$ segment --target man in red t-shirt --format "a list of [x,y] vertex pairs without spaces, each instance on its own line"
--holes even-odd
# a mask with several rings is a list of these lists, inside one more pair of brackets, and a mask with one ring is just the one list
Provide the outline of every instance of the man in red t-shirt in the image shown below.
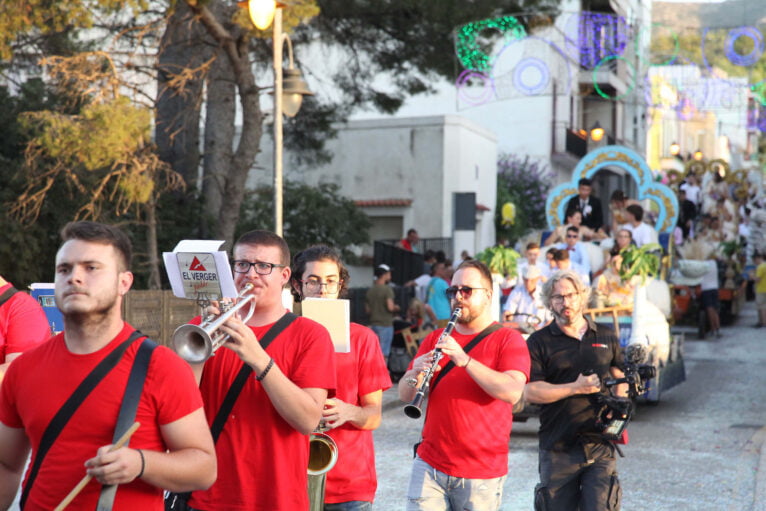
[[228,342],[203,364],[192,367],[201,378],[200,385],[208,421],[212,423],[234,378],[244,363],[252,368],[254,377],[248,379],[231,412],[216,443],[219,466],[218,480],[209,490],[194,492],[188,502],[193,509],[204,510],[291,511],[308,509],[307,480],[309,434],[319,425],[325,400],[335,391],[334,351],[328,331],[318,323],[307,318],[297,318],[264,350],[259,341],[287,311],[282,301],[282,289],[288,284],[291,272],[289,247],[281,237],[268,231],[256,230],[242,235],[234,245],[232,265],[237,288],[240,292],[248,284],[253,284],[254,312],[246,324],[235,314],[220,327],[221,332],[230,336]]
[[[18,357],[21,353],[42,343],[51,336],[51,330],[45,314],[39,303],[27,293],[17,291],[6,300],[0,307],[0,383],[2,383],[5,373],[11,361]],[[14,287],[1,276],[0,276],[0,298]]]
[[[382,413],[382,392],[391,387],[391,381],[377,337],[371,329],[352,322],[350,328],[351,351],[347,353],[335,353],[337,382],[336,398],[327,399],[323,413],[323,424],[338,448],[338,458],[334,467],[327,472],[324,500],[324,511],[371,511],[377,484],[372,431],[380,425]],[[346,294],[350,280],[349,274],[336,251],[324,245],[318,245],[309,248],[296,255],[293,262],[292,285],[293,296],[300,302],[307,297],[335,299]]]
[[[130,440],[130,446],[109,451],[129,374],[142,338],[138,338],[125,351],[117,364],[90,392],[74,413],[48,451],[32,484],[28,473],[24,483],[26,495],[25,511],[54,509],[87,473],[93,478],[70,505],[77,509],[95,509],[103,485],[119,485],[112,508],[116,511],[163,510],[163,490],[184,491],[211,486],[216,476],[216,462],[212,438],[206,423],[200,395],[189,367],[167,348],[158,347],[152,352],[135,419],[141,424]],[[64,331],[41,345],[24,353],[9,367],[0,394],[0,509],[7,509],[14,499],[30,446],[36,455],[47,427],[62,405],[91,371],[134,331],[121,317],[121,303],[134,281],[130,270],[131,247],[128,237],[117,228],[92,222],[68,223],[62,232],[63,243],[56,256],[55,300],[64,317]]]
[[520,400],[530,369],[530,358],[525,342],[519,333],[503,327],[487,335],[467,353],[464,348],[473,338],[495,323],[492,317],[492,281],[489,269],[478,260],[468,260],[460,264],[447,291],[453,307],[461,307],[461,314],[452,334],[440,339],[443,330],[437,330],[424,339],[415,358],[398,384],[400,400],[411,402],[423,380],[423,372],[433,364],[434,348],[440,349],[443,355],[435,374],[450,362],[454,363],[453,369],[431,388],[422,435],[422,442],[418,447],[408,490],[407,510],[460,509],[495,510],[500,508],[504,481],[507,475],[508,445],[512,422],[512,406]]

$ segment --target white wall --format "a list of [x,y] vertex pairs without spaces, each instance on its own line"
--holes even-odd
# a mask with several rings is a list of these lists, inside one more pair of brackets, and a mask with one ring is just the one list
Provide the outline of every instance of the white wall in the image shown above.
[[[496,198],[497,139],[492,132],[460,116],[442,115],[438,116],[353,120],[339,127],[338,138],[327,141],[326,147],[334,155],[331,164],[313,168],[295,169],[290,164],[289,153],[285,153],[285,179],[300,180],[311,185],[326,182],[339,184],[342,194],[355,200],[408,200],[412,203],[407,206],[365,208],[365,212],[377,221],[372,232],[378,239],[402,237],[410,227],[416,228],[422,238],[453,237],[453,194],[457,192],[476,192],[476,202],[491,209],[479,215],[476,234],[459,233],[459,245],[454,246],[456,256],[464,249],[472,254],[496,242],[493,222]],[[272,152],[271,141],[265,136],[259,163],[266,171],[253,171],[248,182],[248,188],[271,182]],[[397,224],[401,232],[390,235]]]

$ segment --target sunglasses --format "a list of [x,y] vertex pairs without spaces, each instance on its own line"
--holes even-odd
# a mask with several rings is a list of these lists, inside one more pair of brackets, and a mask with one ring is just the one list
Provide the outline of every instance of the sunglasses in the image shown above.
[[465,299],[470,299],[474,290],[483,290],[487,288],[479,288],[481,287],[474,288],[466,286],[454,286],[448,287],[445,291],[446,295],[450,300],[454,299],[459,292]]

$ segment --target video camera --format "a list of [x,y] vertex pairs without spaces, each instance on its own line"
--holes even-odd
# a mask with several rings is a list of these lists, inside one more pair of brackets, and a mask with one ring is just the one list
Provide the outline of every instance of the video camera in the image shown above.
[[628,384],[628,398],[600,395],[599,399],[600,409],[596,419],[596,427],[608,440],[619,440],[632,417],[634,399],[645,392],[644,381],[656,377],[656,370],[654,366],[643,363],[646,358],[646,346],[634,343],[626,347],[625,357],[624,378],[606,378],[603,382],[607,389],[622,383]]

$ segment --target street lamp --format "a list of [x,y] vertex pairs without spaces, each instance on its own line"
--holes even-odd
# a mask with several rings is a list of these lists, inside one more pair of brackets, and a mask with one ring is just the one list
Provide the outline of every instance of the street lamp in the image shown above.
[[679,144],[678,143],[674,141],[670,146],[669,151],[670,149],[670,154],[675,157],[678,157],[681,149]]
[[[261,30],[267,29],[269,25],[273,27],[274,104],[274,201],[275,233],[282,236],[283,232],[283,121],[282,114],[293,117],[297,114],[301,106],[303,95],[314,95],[308,88],[299,70],[294,68],[292,46],[289,36],[282,32],[282,9],[286,4],[272,0],[250,0],[237,3],[241,6],[247,6],[251,19],[256,27]],[[285,40],[288,44],[289,67],[283,71],[283,46]]]
[[590,136],[592,141],[596,142],[600,142],[604,137],[605,131],[600,125],[600,124],[597,120],[590,130]]
[[693,159],[697,161],[701,161],[703,158],[703,152],[699,149],[697,149],[693,154]]

